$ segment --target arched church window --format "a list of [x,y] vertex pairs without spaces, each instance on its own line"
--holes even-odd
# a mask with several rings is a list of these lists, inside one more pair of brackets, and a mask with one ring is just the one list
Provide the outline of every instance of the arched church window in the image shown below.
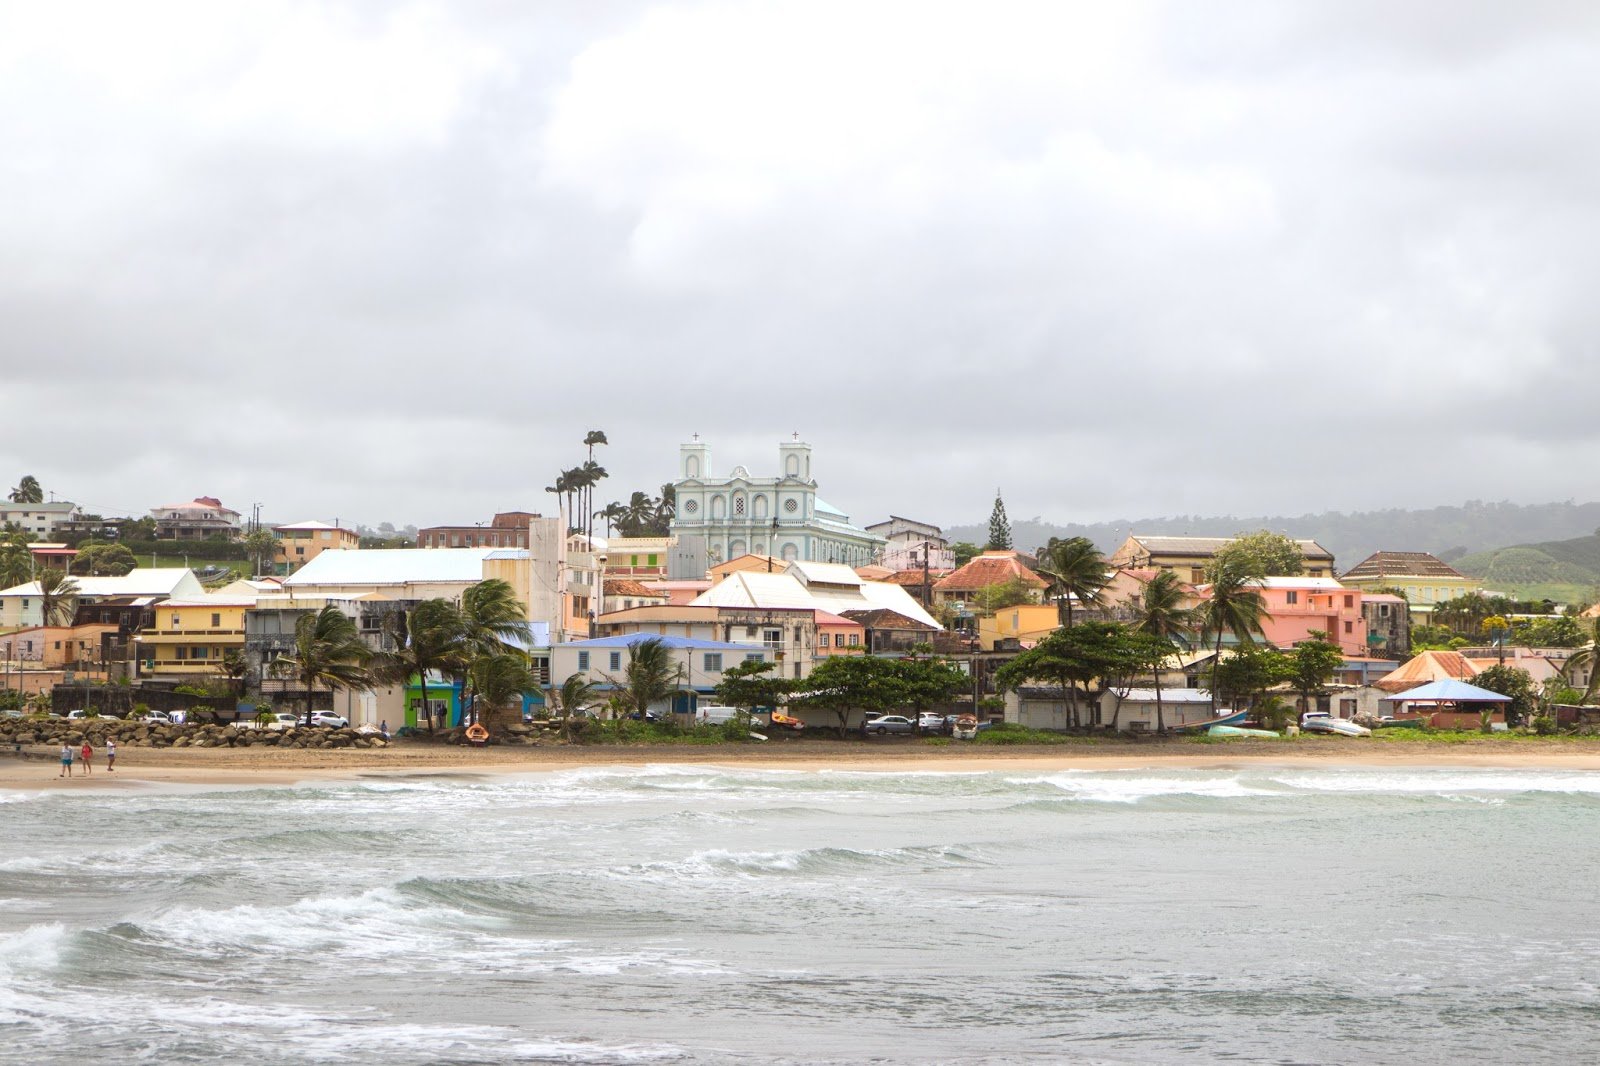
[[788,455],[786,465],[786,472],[787,476],[796,477],[799,475],[799,458],[795,455]]
[[685,476],[691,478],[697,478],[699,475],[699,468],[698,457],[691,456],[686,459],[685,466]]
[[733,512],[735,516],[743,516],[746,512],[746,498],[741,494],[735,496],[733,502]]

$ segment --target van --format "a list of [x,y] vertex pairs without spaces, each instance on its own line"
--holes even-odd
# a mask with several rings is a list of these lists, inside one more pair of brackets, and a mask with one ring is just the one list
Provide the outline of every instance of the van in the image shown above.
[[727,706],[703,706],[698,709],[695,720],[698,725],[722,725],[736,720],[739,713],[739,708]]

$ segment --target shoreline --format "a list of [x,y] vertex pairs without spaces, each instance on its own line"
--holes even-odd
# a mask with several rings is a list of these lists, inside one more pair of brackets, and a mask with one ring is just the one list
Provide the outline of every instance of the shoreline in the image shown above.
[[23,760],[0,751],[0,790],[125,790],[144,785],[261,786],[392,777],[491,777],[576,770],[677,765],[753,770],[873,772],[877,773],[1098,770],[1103,771],[1255,767],[1555,769],[1600,771],[1600,742],[1430,744],[1426,741],[1371,743],[1343,737],[1290,743],[1245,741],[1213,745],[1168,743],[935,747],[895,741],[848,745],[827,741],[793,741],[777,747],[663,745],[477,749],[424,744],[398,744],[382,750],[123,748],[116,771],[108,771],[101,752],[90,774],[61,778],[52,750],[35,746]]

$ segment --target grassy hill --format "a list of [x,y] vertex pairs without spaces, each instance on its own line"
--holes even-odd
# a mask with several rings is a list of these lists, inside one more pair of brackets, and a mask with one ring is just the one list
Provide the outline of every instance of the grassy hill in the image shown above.
[[1485,586],[1496,591],[1512,592],[1530,598],[1547,597],[1566,602],[1600,599],[1600,535],[1592,534],[1571,539],[1517,545],[1468,554],[1455,560],[1453,565],[1464,573],[1482,580]]

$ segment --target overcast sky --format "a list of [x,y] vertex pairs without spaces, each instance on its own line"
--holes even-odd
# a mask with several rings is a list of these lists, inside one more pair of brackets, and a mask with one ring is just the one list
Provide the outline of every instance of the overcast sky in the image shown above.
[[585,430],[607,431],[601,503],[673,478],[679,441],[700,432],[719,467],[774,473],[777,441],[796,429],[813,444],[821,494],[863,523],[894,513],[945,523],[983,520],[1000,485],[1012,514],[1072,522],[1175,513],[1253,513],[1593,497],[1600,402],[1600,208],[1600,7],[1576,3],[929,3],[216,3],[0,3],[0,478],[36,474],[49,490],[106,513],[132,513],[206,493],[272,518],[433,523],[487,519],[495,509],[545,509],[555,472],[580,461]]

